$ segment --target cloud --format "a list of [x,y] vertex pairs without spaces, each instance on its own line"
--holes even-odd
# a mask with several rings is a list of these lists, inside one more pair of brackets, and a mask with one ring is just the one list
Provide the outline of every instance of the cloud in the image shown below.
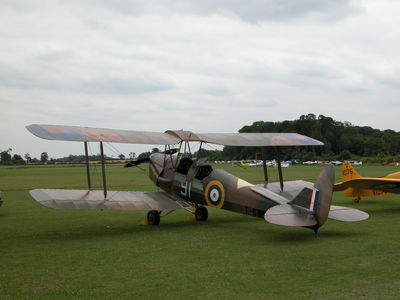
[[[0,30],[0,116],[3,126],[0,138],[3,144],[21,153],[32,147],[40,154],[41,140],[30,136],[23,126],[32,123],[48,123],[158,131],[180,128],[201,132],[233,132],[257,120],[274,121],[293,119],[310,112],[361,125],[400,130],[400,126],[395,121],[398,115],[399,75],[399,4],[393,2],[364,0],[356,1],[215,1],[47,1],[36,3],[20,0],[4,0],[0,5],[0,16],[2,23]],[[68,146],[56,147],[53,156],[69,154]]]
[[[127,14],[136,16],[149,14],[160,15],[164,15],[173,13],[184,14],[190,14],[202,16],[219,15],[224,15],[230,17],[234,16],[247,22],[255,22],[272,20],[275,21],[282,21],[295,20],[306,17],[311,17],[323,21],[336,21],[357,12],[356,6],[349,0],[340,0],[336,1],[324,0],[301,0],[297,1],[285,0],[276,1],[274,0],[250,0],[246,1],[234,0],[228,0],[180,1],[170,0],[148,1],[140,1],[119,0],[115,1],[102,1],[103,6],[123,14]],[[99,1],[95,1],[97,5]]]

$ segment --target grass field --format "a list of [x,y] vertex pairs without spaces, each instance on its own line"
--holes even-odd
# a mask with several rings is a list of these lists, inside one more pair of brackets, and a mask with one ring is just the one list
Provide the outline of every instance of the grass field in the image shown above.
[[[30,188],[85,188],[86,176],[84,167],[49,167],[0,169],[0,187],[5,203],[0,209],[0,299],[221,299],[400,299],[400,196],[365,198],[358,204],[338,193],[334,193],[334,204],[359,208],[371,214],[369,220],[357,223],[346,223],[330,220],[320,230],[318,238],[314,238],[313,231],[302,228],[290,228],[268,224],[264,220],[216,209],[209,209],[209,221],[196,223],[188,221],[188,213],[178,211],[161,220],[161,225],[157,227],[138,225],[147,212],[139,211],[83,211],[53,210],[40,206],[28,194]],[[147,177],[147,173],[135,168],[125,169],[116,165],[107,167],[109,189],[156,190]],[[294,166],[284,170],[285,180],[300,179],[314,181],[323,167],[315,166]],[[261,168],[240,168],[236,166],[224,166],[228,171],[253,183],[260,183],[263,177]],[[395,167],[363,166],[356,169],[363,175],[378,176],[397,171]],[[270,180],[277,180],[277,171],[271,168]],[[98,171],[94,182],[101,182]]]

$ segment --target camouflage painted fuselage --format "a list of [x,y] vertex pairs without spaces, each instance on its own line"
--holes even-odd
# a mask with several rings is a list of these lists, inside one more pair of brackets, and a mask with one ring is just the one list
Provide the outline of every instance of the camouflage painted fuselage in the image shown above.
[[219,169],[213,170],[209,164],[198,162],[193,162],[188,158],[182,158],[175,156],[160,154],[151,154],[150,165],[150,178],[156,185],[165,191],[176,195],[184,200],[198,205],[202,205],[219,208],[257,217],[263,218],[266,211],[277,203],[258,193],[252,190],[253,185],[223,170]]

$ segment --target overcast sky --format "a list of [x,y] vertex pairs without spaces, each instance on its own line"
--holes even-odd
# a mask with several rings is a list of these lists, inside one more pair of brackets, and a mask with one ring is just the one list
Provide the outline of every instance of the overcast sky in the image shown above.
[[[306,113],[320,114],[358,125],[400,131],[399,115],[400,111],[400,2],[387,0],[334,1],[328,0],[201,0],[168,0],[138,1],[132,0],[40,1],[0,0],[0,150],[12,148],[14,153],[36,157],[46,150],[52,158],[84,153],[82,144],[43,140],[31,135],[24,127],[32,123],[73,125],[163,132],[168,129],[184,129],[199,132],[236,132],[242,127],[259,120],[270,121],[293,120]],[[139,153],[146,149],[135,145],[114,144],[125,156],[131,151]]]

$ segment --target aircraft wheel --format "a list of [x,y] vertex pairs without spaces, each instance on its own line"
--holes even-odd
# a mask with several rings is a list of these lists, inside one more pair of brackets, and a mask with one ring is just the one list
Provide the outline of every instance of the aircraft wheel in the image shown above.
[[206,221],[208,218],[208,212],[207,208],[203,206],[199,206],[195,211],[195,215],[196,221]]
[[159,225],[160,221],[160,213],[156,210],[152,210],[148,212],[147,216],[147,220],[149,225]]
[[353,202],[355,203],[359,203],[361,199],[362,198],[358,197],[354,199]]

